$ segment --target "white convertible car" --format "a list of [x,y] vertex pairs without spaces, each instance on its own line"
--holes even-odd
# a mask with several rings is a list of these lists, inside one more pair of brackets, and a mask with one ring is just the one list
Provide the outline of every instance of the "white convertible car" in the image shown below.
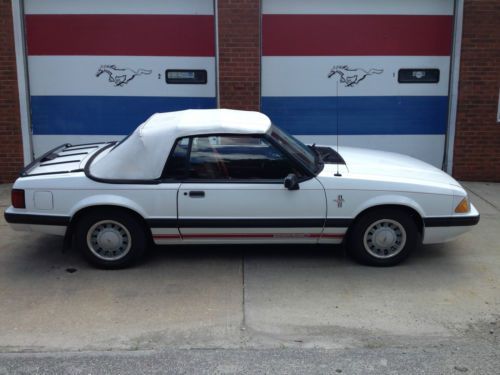
[[339,154],[332,146],[305,145],[272,124],[268,116],[255,112],[215,109],[211,110],[190,110],[153,115],[123,141],[76,145],[65,144],[50,151],[26,167],[12,188],[12,205],[5,212],[6,221],[15,229],[65,235],[65,243],[75,245],[90,262],[99,267],[116,268],[128,266],[141,257],[151,240],[157,244],[325,243],[336,244],[346,241],[348,252],[359,261],[370,265],[391,266],[403,260],[419,245],[450,241],[479,222],[479,212],[469,203],[466,191],[449,175],[423,162],[407,156],[379,151],[341,147]]

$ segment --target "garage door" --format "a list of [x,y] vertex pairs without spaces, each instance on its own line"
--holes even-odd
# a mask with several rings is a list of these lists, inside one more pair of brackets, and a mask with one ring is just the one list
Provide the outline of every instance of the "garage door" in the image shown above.
[[65,142],[78,143],[122,138],[153,113],[191,108],[216,108],[214,15],[213,0],[148,0],[144,1],[126,0],[25,0],[25,20],[32,127],[34,150],[36,155]]
[[304,140],[334,144],[338,133],[340,147],[348,145],[373,148],[406,153],[441,167],[444,154],[448,112],[448,93],[453,25],[453,0],[353,0],[349,1],[337,0],[289,1],[263,0],[262,33],[262,109],[275,123]]

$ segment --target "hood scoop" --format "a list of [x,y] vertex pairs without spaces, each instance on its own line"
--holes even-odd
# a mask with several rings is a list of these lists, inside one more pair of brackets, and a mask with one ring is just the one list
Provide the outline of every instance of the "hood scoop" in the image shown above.
[[331,164],[346,164],[344,160],[336,151],[329,147],[321,146],[315,146],[315,148],[319,153],[324,163]]

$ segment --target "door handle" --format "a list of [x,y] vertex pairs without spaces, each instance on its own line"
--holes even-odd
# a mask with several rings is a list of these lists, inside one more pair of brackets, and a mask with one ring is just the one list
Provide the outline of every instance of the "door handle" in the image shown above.
[[203,191],[190,191],[189,193],[189,197],[197,198],[201,198],[205,197],[205,192]]

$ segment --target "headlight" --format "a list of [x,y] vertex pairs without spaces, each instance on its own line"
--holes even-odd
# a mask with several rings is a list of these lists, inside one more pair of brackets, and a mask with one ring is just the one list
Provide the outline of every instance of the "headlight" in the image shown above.
[[470,212],[470,205],[467,197],[464,197],[456,207],[455,209],[455,213],[466,213]]

